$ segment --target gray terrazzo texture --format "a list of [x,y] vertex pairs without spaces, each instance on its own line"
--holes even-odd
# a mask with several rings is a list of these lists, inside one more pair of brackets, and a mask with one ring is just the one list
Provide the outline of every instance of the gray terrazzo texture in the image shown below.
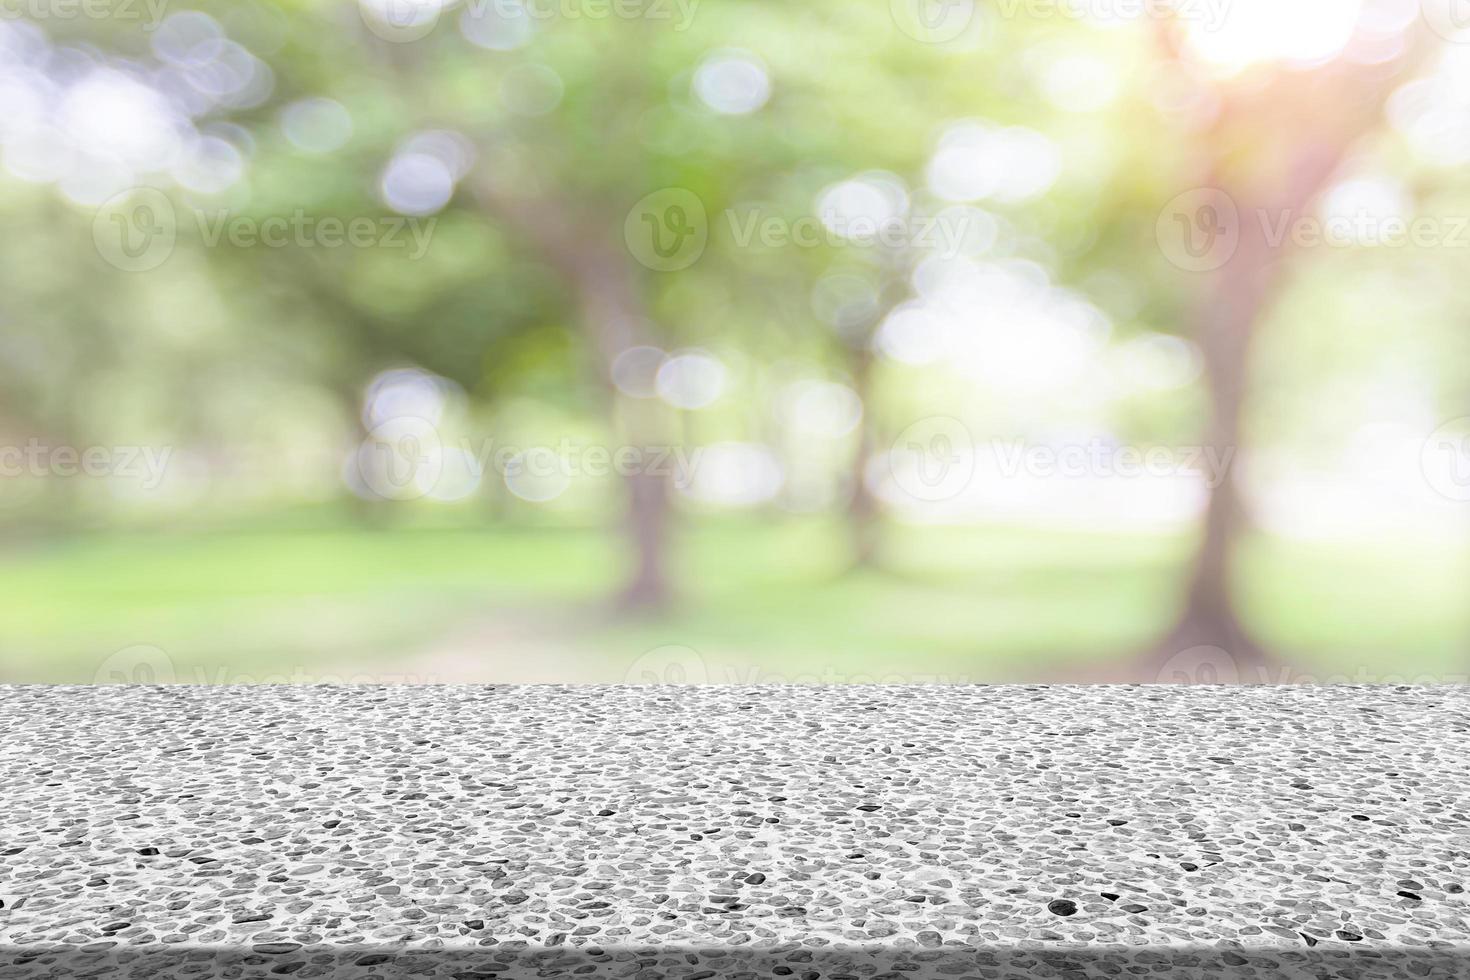
[[866,687],[829,688],[513,687],[0,687],[0,977],[452,977],[823,978],[1218,977],[1470,977],[1470,693],[1458,688]]

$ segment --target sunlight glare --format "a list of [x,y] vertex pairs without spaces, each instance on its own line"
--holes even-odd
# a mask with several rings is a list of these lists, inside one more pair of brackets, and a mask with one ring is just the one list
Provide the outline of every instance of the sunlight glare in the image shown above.
[[1355,32],[1362,9],[1361,0],[1235,0],[1221,23],[1213,24],[1203,20],[1187,21],[1189,45],[1198,57],[1223,74],[1233,74],[1259,62],[1280,61],[1295,66],[1308,66],[1329,61],[1343,50]]

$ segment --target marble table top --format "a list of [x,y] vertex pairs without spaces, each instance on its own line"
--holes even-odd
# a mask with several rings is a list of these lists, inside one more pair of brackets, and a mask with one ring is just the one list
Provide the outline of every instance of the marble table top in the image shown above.
[[794,977],[1470,977],[1470,690],[1426,687],[247,687],[0,687],[0,977],[634,977],[661,978]]

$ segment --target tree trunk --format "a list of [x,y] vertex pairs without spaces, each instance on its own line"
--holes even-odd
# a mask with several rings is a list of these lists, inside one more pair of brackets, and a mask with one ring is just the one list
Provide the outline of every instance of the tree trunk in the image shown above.
[[629,403],[621,413],[616,411],[621,396],[610,380],[611,363],[622,350],[648,342],[646,311],[625,262],[615,257],[587,256],[570,263],[584,324],[598,351],[598,383],[608,392],[609,406],[624,444],[639,450],[640,465],[624,476],[627,506],[623,527],[631,553],[631,575],[618,596],[618,607],[630,611],[659,611],[673,601],[667,570],[667,555],[672,512],[667,471],[650,469],[650,464],[667,456],[657,451],[659,424],[649,405]]
[[[1139,661],[1139,680],[1169,681],[1182,672],[1203,679],[1262,681],[1272,659],[1247,635],[1231,597],[1238,541],[1244,520],[1236,462],[1252,339],[1280,281],[1288,241],[1272,241],[1270,229],[1302,218],[1361,136],[1371,131],[1398,79],[1428,53],[1420,41],[1406,45],[1397,59],[1370,67],[1340,60],[1310,71],[1278,71],[1271,83],[1222,92],[1222,105],[1212,128],[1197,141],[1205,152],[1210,188],[1232,194],[1241,237],[1234,255],[1214,275],[1195,320],[1207,375],[1212,410],[1206,444],[1218,461],[1229,460],[1207,502],[1203,539],[1195,556],[1181,616],[1162,642]],[[1160,36],[1166,50],[1178,57],[1178,33],[1160,22]],[[1249,159],[1240,152],[1249,146],[1254,150]]]
[[[1220,679],[1259,680],[1271,658],[1245,632],[1234,604],[1232,586],[1240,533],[1247,522],[1235,463],[1241,441],[1241,426],[1252,342],[1258,322],[1266,309],[1279,264],[1253,211],[1241,211],[1239,246],[1233,258],[1216,273],[1197,316],[1197,336],[1203,353],[1211,411],[1205,440],[1206,458],[1222,467],[1209,473],[1219,481],[1209,492],[1204,518],[1204,533],[1194,557],[1182,613],[1171,630],[1141,665],[1144,680],[1166,680],[1171,660],[1199,647],[1214,648],[1211,663]],[[1188,656],[1192,670],[1201,656]]]
[[[477,195],[494,215],[516,227],[566,280],[575,294],[582,325],[597,353],[598,382],[608,393],[610,409],[616,409],[620,396],[610,383],[610,367],[616,356],[628,347],[647,343],[648,313],[639,290],[631,259],[616,241],[608,240],[604,223],[585,220],[557,200],[509,190],[488,175],[476,184]],[[632,552],[632,575],[618,598],[623,609],[654,610],[668,605],[672,598],[665,557],[672,514],[666,474],[640,470],[625,478],[628,502],[624,527]],[[656,428],[644,412],[628,411],[622,434],[625,445],[645,450],[657,443]],[[645,451],[642,455],[645,464],[656,456]]]
[[855,450],[850,476],[851,492],[846,513],[854,570],[877,565],[880,542],[879,503],[872,493],[867,480],[867,465],[876,443],[871,402],[871,384],[874,358],[870,348],[864,347],[851,351],[851,373],[854,390],[862,407],[862,414],[859,424],[859,443]]
[[626,526],[633,555],[633,574],[620,596],[620,607],[630,610],[656,610],[666,607],[672,599],[666,569],[666,558],[670,513],[667,480],[664,476],[640,472],[626,477],[626,483],[629,500]]

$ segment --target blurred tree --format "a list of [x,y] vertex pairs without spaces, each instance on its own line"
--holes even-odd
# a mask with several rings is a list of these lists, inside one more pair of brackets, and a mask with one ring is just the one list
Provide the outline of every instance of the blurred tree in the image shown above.
[[[1414,60],[1417,49],[1411,45],[1398,55],[1369,65],[1340,56],[1310,70],[1268,63],[1217,84],[1217,106],[1207,127],[1192,143],[1200,157],[1183,233],[1203,238],[1202,248],[1229,248],[1228,257],[1208,275],[1193,313],[1194,332],[1203,353],[1211,406],[1204,444],[1219,459],[1234,459],[1243,439],[1242,416],[1249,389],[1252,344],[1290,270],[1290,239],[1275,239],[1276,231],[1302,219],[1360,141],[1380,124],[1383,104]],[[1236,559],[1245,518],[1238,468],[1232,464],[1209,496],[1202,537],[1189,574],[1183,610],[1174,626],[1140,664],[1141,676],[1154,680],[1165,662],[1182,651],[1203,645],[1227,652],[1243,677],[1256,677],[1272,659],[1243,626],[1234,598]],[[1180,33],[1165,21],[1160,35],[1168,59],[1185,59]]]
[[[747,332],[768,299],[752,288],[730,294],[723,284],[766,266],[778,295],[807,290],[833,256],[833,245],[741,240],[731,207],[745,202],[790,229],[810,216],[822,188],[865,169],[920,174],[937,125],[1001,105],[1003,88],[985,86],[986,77],[1003,78],[1008,66],[974,52],[958,57],[973,70],[955,73],[954,56],[896,30],[887,10],[855,11],[831,3],[780,12],[754,2],[702,10],[686,30],[652,17],[541,19],[505,17],[519,8],[484,5],[463,10],[458,37],[448,21],[413,43],[393,43],[362,29],[351,52],[353,93],[329,86],[358,117],[395,103],[401,114],[376,113],[385,121],[376,146],[358,140],[359,151],[385,158],[416,129],[441,127],[472,138],[480,161],[452,207],[477,210],[511,241],[532,251],[564,286],[566,317],[580,326],[604,403],[596,409],[615,424],[622,442],[653,455],[672,435],[674,420],[657,402],[628,397],[611,382],[614,361],[630,348],[720,341],[722,331]],[[671,598],[667,552],[672,518],[668,475],[639,470],[627,475],[625,532],[631,545],[631,574],[621,602],[633,608],[660,608]],[[625,240],[630,213],[646,195],[670,189],[691,194],[704,211],[709,245],[694,268],[664,272]],[[871,558],[876,507],[861,474],[874,446],[877,399],[864,397],[862,431],[849,488],[858,560]],[[863,398],[872,375],[871,328],[877,308],[865,323],[847,324],[828,348]],[[528,110],[521,104],[524,86],[543,86],[552,108]],[[338,49],[313,52],[320,63],[342,72],[349,53]],[[895,271],[878,258],[875,290],[889,290]],[[792,329],[815,326],[808,300]],[[733,73],[702,83],[702,71]],[[491,52],[470,44],[494,36]],[[810,279],[791,276],[792,267],[810,269]],[[1011,92],[1009,113],[1025,115]],[[627,57],[625,44],[637,45],[642,57]],[[779,315],[791,320],[794,304],[786,303]],[[845,98],[830,99],[835,84]]]

